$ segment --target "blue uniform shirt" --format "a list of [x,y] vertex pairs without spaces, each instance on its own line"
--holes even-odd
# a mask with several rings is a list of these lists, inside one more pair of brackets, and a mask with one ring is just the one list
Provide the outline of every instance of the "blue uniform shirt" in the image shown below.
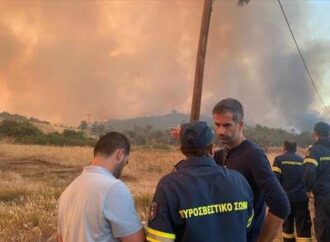
[[321,139],[314,144],[310,149],[309,147],[308,153],[304,161],[304,179],[306,186],[308,192],[314,191],[315,201],[322,201],[330,199],[330,139]]
[[303,158],[293,152],[286,152],[285,154],[281,155],[275,157],[273,164],[273,168],[272,168],[274,172],[278,178],[283,188],[287,194],[290,201],[293,202],[304,202],[308,201],[305,186],[303,180]]
[[244,140],[241,144],[229,151],[223,149],[216,151],[214,158],[219,165],[224,165],[228,168],[238,171],[246,178],[251,187],[254,197],[254,214],[255,214],[251,230],[248,235],[248,242],[256,241],[261,231],[265,219],[266,209],[265,199],[271,213],[283,219],[286,219],[290,212],[290,205],[287,196],[275,175],[272,171],[269,161],[264,151],[254,143],[248,140]]
[[253,214],[252,204],[253,198],[252,192],[247,182],[243,176],[237,172],[216,165],[215,161],[208,156],[190,158],[182,161],[177,166],[177,170],[163,177],[158,183],[151,207],[151,213],[149,217],[147,241],[156,241],[167,242],[171,241],[190,242],[245,242],[248,228],[252,222]]

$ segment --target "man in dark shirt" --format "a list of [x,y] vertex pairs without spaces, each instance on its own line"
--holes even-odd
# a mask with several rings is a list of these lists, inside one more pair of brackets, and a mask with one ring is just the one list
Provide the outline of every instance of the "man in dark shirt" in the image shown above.
[[[220,101],[213,109],[213,118],[216,133],[221,143],[226,148],[216,151],[214,158],[219,165],[223,165],[228,168],[236,170],[243,174],[251,186],[254,197],[254,210],[255,216],[250,233],[248,235],[248,241],[253,242],[257,241],[262,242],[271,242],[275,238],[278,231],[281,227],[283,222],[290,213],[290,205],[288,199],[279,182],[272,170],[265,152],[253,142],[246,140],[243,134],[244,120],[244,112],[241,103],[235,99],[229,98]],[[269,208],[269,210],[266,218],[266,203]]]
[[291,213],[285,221],[283,225],[282,233],[284,242],[295,242],[296,240],[294,230],[294,224],[295,224],[297,236],[297,241],[311,242],[311,223],[310,214],[308,206],[308,199],[303,179],[303,158],[296,154],[297,147],[296,142],[285,140],[283,146],[284,154],[275,157],[273,164],[273,170],[280,182],[283,188],[287,194],[290,201],[291,209]]
[[[290,205],[287,196],[271,168],[270,163],[264,151],[257,144],[245,139],[243,134],[244,120],[244,112],[241,103],[235,99],[230,98],[220,101],[213,109],[213,121],[215,125],[216,134],[224,148],[215,152],[214,157],[217,164],[240,172],[247,180],[252,190],[254,197],[254,218],[251,229],[247,236],[247,242],[272,242],[287,216],[290,214]],[[172,136],[177,138],[180,128],[174,128],[171,132]],[[269,208],[269,210],[266,218],[266,203]]]
[[315,215],[314,225],[317,239],[318,242],[330,242],[330,139],[329,135],[330,131],[330,125],[324,122],[319,122],[314,127],[314,137],[315,143],[308,151],[307,155],[304,160],[304,180],[306,187],[307,193],[310,198],[314,197]]
[[180,242],[245,242],[247,231],[250,226],[253,219],[253,195],[250,187],[245,178],[238,172],[217,165],[212,157],[214,151],[212,142],[216,134],[209,128],[205,122],[192,122],[182,126],[180,134],[181,150],[187,159],[180,161],[176,166],[176,170],[162,178],[158,183],[151,207],[150,212],[147,230],[147,241],[156,242],[169,242],[173,241]]

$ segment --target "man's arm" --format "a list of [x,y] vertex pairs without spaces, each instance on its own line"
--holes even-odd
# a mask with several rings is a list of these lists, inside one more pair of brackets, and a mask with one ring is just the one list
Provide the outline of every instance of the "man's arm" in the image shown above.
[[173,225],[170,218],[170,210],[168,202],[165,195],[165,189],[163,185],[164,177],[159,182],[156,189],[154,196],[153,201],[150,207],[146,240],[152,242],[156,241],[161,242],[175,242],[176,235],[174,232]]
[[308,198],[312,197],[312,193],[314,189],[316,177],[316,168],[318,165],[318,156],[314,154],[314,148],[312,147],[310,148],[309,148],[306,156],[303,163],[304,167],[304,174],[303,178],[307,193]]
[[264,194],[267,206],[269,207],[268,213],[258,241],[261,242],[271,242],[275,237],[282,224],[290,212],[290,204],[286,194],[280,184],[274,173],[272,171],[270,164],[266,155],[262,150],[258,150],[251,154],[249,163],[252,174],[257,185],[262,194]]
[[314,164],[308,163],[304,163],[304,174],[303,178],[307,193],[312,193],[315,185],[315,179],[316,181],[315,174],[316,166]]
[[61,234],[57,234],[57,242],[63,242],[63,238]]
[[279,157],[275,157],[272,168],[272,170],[275,174],[279,181],[281,182],[282,175],[280,174],[282,174],[281,163],[279,159],[277,158]]
[[262,229],[261,233],[258,239],[258,242],[272,242],[276,236],[284,221],[283,219],[275,215],[268,211],[265,222]]
[[103,212],[104,216],[111,226],[112,233],[114,237],[119,238],[123,241],[128,242],[140,242],[144,241],[144,234],[142,230],[143,228],[139,218],[135,209],[134,202],[128,189],[121,181],[112,186],[107,195],[105,200],[105,204]]
[[144,242],[145,240],[145,235],[143,230],[141,230],[133,234],[123,237],[122,237],[119,239],[123,242]]

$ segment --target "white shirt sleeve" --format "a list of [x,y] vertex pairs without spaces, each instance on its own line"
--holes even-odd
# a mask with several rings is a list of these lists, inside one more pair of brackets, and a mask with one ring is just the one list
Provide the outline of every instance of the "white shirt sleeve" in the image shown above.
[[112,232],[114,237],[119,238],[127,236],[135,233],[142,229],[142,225],[135,209],[134,203],[131,195],[128,189],[123,182],[119,181],[119,182],[113,185],[106,196],[105,200],[104,209],[104,213],[105,219],[109,221],[111,225]]

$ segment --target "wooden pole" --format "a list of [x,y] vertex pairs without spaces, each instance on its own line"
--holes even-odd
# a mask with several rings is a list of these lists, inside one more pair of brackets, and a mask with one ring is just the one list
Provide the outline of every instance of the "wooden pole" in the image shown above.
[[198,48],[196,65],[194,85],[192,102],[191,113],[190,121],[199,120],[200,114],[201,100],[203,81],[204,69],[207,43],[210,21],[213,0],[204,0],[204,5],[202,19],[200,34],[199,44]]

